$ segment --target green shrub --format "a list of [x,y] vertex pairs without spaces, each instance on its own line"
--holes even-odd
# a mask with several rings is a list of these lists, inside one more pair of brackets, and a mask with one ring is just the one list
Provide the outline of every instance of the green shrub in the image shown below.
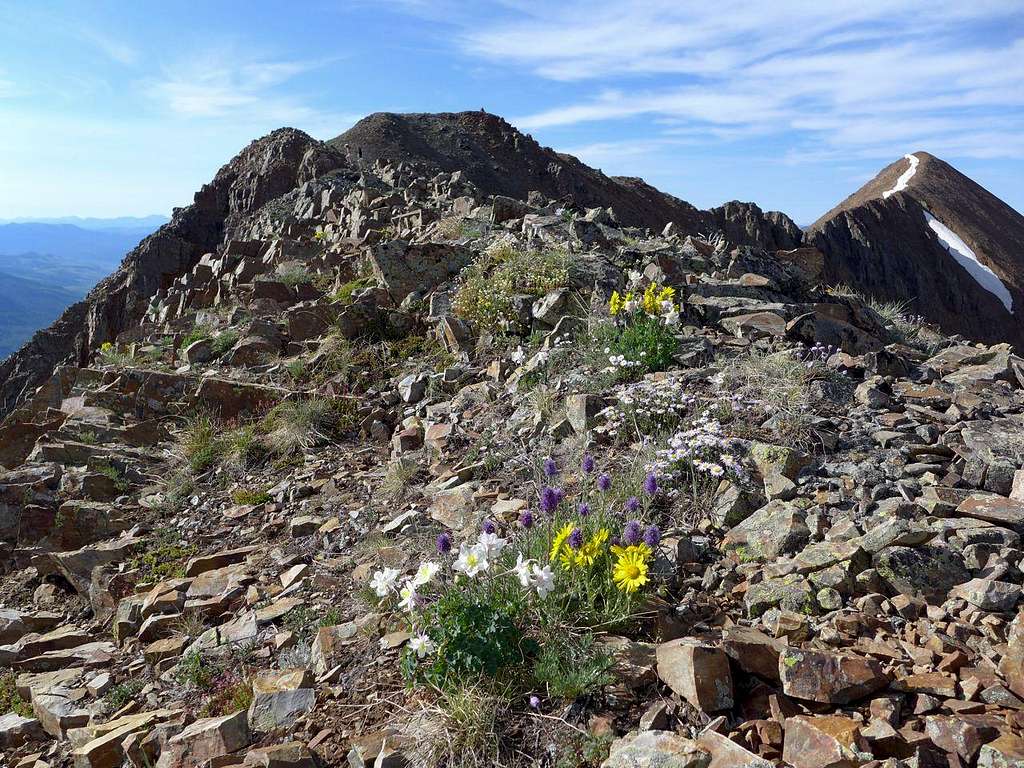
[[151,582],[184,576],[184,567],[188,559],[196,554],[197,548],[193,545],[184,545],[179,534],[174,528],[163,528],[154,532],[148,541],[144,550],[129,560],[129,569],[137,569],[140,571],[139,582]]
[[627,321],[623,325],[601,324],[594,330],[594,344],[602,351],[608,349],[608,367],[613,369],[617,379],[621,381],[637,380],[645,374],[669,369],[673,363],[673,356],[678,346],[678,342],[671,329],[658,318],[641,314]]
[[356,406],[350,399],[313,397],[308,399],[287,401],[278,405],[268,413],[264,425],[267,443],[271,451],[278,455],[289,455],[307,449],[318,443],[336,439],[356,425]]
[[105,476],[112,480],[116,489],[122,493],[127,492],[130,487],[130,483],[122,471],[108,461],[99,461],[94,466],[95,470],[100,474]]
[[143,680],[137,678],[133,678],[112,686],[106,693],[103,698],[110,710],[114,712],[118,711],[131,702],[135,700],[146,684]]
[[534,664],[533,673],[538,684],[546,689],[550,697],[568,701],[597,691],[603,686],[614,682],[609,672],[613,662],[610,656],[596,649],[593,635],[587,634],[580,637],[552,635],[545,640],[540,653]]
[[463,271],[452,305],[456,315],[477,325],[483,329],[492,330],[510,326],[517,318],[514,302],[516,295],[539,297],[569,284],[568,256],[565,252],[556,250],[519,250],[504,246],[486,252],[475,262]]
[[462,685],[483,676],[493,677],[506,667],[524,664],[527,650],[535,644],[524,637],[514,603],[506,604],[495,595],[485,596],[479,592],[453,589],[442,596],[425,611],[424,626],[436,650],[432,656],[420,660],[409,648],[403,653],[402,670],[409,681],[425,681],[438,688]]
[[266,503],[271,501],[271,496],[264,490],[260,490],[244,488],[239,488],[232,491],[232,500],[234,504],[241,506],[254,506]]
[[222,427],[209,414],[201,413],[190,419],[179,437],[182,453],[189,466],[194,473],[202,473],[214,465],[224,453],[225,443]]
[[228,329],[219,333],[213,338],[211,346],[214,357],[220,357],[235,346],[239,338],[238,332],[233,329]]
[[298,262],[287,262],[278,266],[276,270],[276,277],[278,281],[292,287],[311,282],[313,277],[306,266]]
[[16,677],[14,672],[0,673],[0,715],[14,713],[23,717],[34,717],[32,706],[22,698],[16,687]]
[[360,276],[341,285],[338,289],[331,297],[332,301],[348,305],[352,302],[354,295],[369,287],[376,285],[376,280],[371,276]]
[[184,349],[199,341],[211,338],[212,332],[208,326],[196,324],[181,340],[180,349]]

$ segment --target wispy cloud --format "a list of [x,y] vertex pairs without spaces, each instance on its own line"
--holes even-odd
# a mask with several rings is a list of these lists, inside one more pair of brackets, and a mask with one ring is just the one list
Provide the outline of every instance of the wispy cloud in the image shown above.
[[946,0],[835,0],[829,3],[795,0],[757,5],[739,0],[722,0],[713,4],[668,0],[536,4],[515,1],[500,22],[467,27],[459,39],[463,50],[475,57],[514,64],[545,79],[597,86],[589,96],[515,119],[526,130],[641,117],[671,123],[684,130],[706,129],[710,140],[722,140],[724,130],[742,136],[756,133],[786,135],[802,156],[842,149],[866,156],[926,148],[975,157],[1024,157],[1024,40],[1007,35],[1020,8],[1019,0],[985,0],[969,4]]
[[71,33],[98,50],[113,61],[125,65],[135,65],[141,57],[138,48],[127,42],[87,26],[76,25]]
[[0,99],[15,95],[16,89],[14,82],[6,78],[4,71],[0,68]]

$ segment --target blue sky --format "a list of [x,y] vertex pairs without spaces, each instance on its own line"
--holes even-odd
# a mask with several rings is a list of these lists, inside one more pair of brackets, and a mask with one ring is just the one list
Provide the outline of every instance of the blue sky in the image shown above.
[[1024,17],[1021,1],[776,0],[772,2],[524,2],[259,2],[0,2],[0,216],[112,216],[163,213],[191,201],[192,194],[250,140],[286,124],[329,139],[369,112],[485,109],[502,115],[543,143],[573,154],[608,173],[636,175],[703,208],[732,199],[753,200],[807,224],[903,153],[923,149],[945,158],[1019,210],[1024,210]]

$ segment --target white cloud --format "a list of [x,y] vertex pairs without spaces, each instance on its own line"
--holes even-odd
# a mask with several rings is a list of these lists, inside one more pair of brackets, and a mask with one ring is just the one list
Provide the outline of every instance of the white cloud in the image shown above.
[[112,60],[123,65],[135,65],[140,59],[140,54],[137,48],[125,41],[116,38],[90,27],[76,26],[71,32],[85,42],[95,47]]
[[1024,122],[1024,40],[1000,40],[992,26],[1020,11],[1019,0],[989,0],[968,4],[947,0],[834,0],[828,3],[794,0],[756,5],[742,0],[721,0],[712,4],[689,0],[605,1],[562,4],[510,3],[502,21],[468,26],[459,39],[464,51],[474,56],[516,65],[549,80],[575,82],[583,93],[590,83],[600,83],[604,89],[568,103],[519,117],[513,121],[527,130],[639,117],[676,124],[675,130],[707,130],[709,139],[757,134],[787,135],[799,156],[845,150],[864,156],[898,154],[920,148],[951,150],[964,157],[1022,157]]

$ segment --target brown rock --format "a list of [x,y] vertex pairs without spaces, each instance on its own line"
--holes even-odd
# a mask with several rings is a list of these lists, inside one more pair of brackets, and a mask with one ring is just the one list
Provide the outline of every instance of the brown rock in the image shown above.
[[657,647],[657,671],[659,676],[669,687],[696,707],[706,712],[714,712],[729,709],[733,706],[733,687],[728,658],[722,649],[697,644],[686,638],[666,642]]
[[785,693],[796,698],[823,703],[846,704],[869,695],[887,686],[890,681],[878,662],[866,658],[805,650],[789,649],[780,657],[778,666],[779,676]]
[[840,716],[797,716],[786,719],[783,760],[796,768],[854,768],[871,758],[857,722],[849,718]]

